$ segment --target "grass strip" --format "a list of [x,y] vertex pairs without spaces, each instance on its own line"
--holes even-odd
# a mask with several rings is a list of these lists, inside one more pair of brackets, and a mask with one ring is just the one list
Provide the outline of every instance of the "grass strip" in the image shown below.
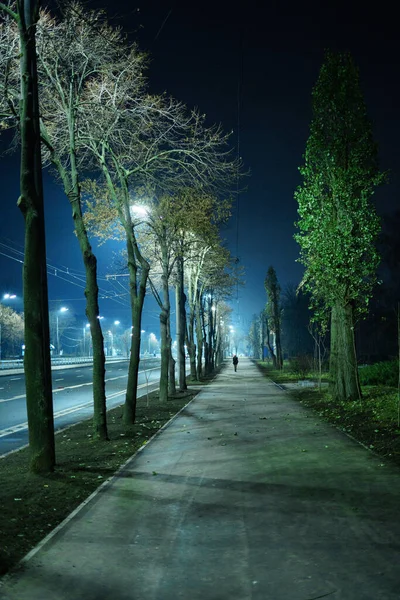
[[146,397],[139,398],[137,406],[137,420],[128,438],[123,422],[121,406],[108,411],[108,424],[109,442],[95,441],[92,436],[92,419],[83,421],[63,431],[56,434],[56,449],[57,465],[54,473],[47,475],[35,475],[28,470],[30,449],[26,448],[6,456],[0,460],[0,506],[0,576],[5,573],[91,494],[103,481],[111,476],[172,417],[197,394],[198,390],[190,386],[186,393],[179,394],[163,403],[159,401],[158,392],[149,393],[148,407]]
[[[388,386],[380,385],[376,386],[362,386],[362,401],[346,402],[334,402],[327,388],[323,387],[321,391],[316,387],[287,387],[286,390],[299,402],[315,411],[320,418],[332,424],[352,437],[383,458],[400,465],[400,430],[397,424],[397,388]],[[298,382],[298,376],[288,370],[281,371],[275,370],[267,363],[257,362],[257,366],[265,376],[282,385]]]

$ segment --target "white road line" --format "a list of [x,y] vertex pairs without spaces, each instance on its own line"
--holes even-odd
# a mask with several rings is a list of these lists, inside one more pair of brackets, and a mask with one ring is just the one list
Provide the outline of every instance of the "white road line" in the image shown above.
[[20,395],[5,399],[0,399],[0,403],[5,403],[14,400],[25,398],[27,396],[24,394],[22,395]]
[[84,375],[78,375],[75,377],[80,378],[84,377],[82,376]]
[[63,378],[58,378],[60,379],[55,379],[55,381],[62,381],[65,379]]
[[[90,401],[79,405],[63,409],[54,413],[54,419],[62,417],[92,406],[94,402]],[[23,431],[28,429],[28,424],[29,423],[25,422],[14,426],[0,431],[0,438]],[[108,395],[106,399],[110,400],[115,398],[126,393],[126,389],[121,391]],[[143,388],[149,384],[145,383],[144,384],[138,385],[137,389]],[[151,386],[159,382],[153,382]]]
[[[93,405],[92,401],[76,406],[63,409],[54,413],[54,417],[55,419],[78,411]],[[29,423],[25,422],[20,424],[0,431],[0,438],[12,434],[28,429],[28,424]]]
[[10,378],[10,382],[11,381],[21,380],[23,378],[19,377],[14,377],[16,378]]
[[[92,381],[87,382],[70,386],[66,386],[61,389],[56,388],[52,390],[54,394],[63,391],[71,389],[76,389],[80,387],[93,385]],[[4,403],[24,398],[27,396],[25,394],[16,396],[10,398],[0,399],[0,403]],[[106,379],[106,382],[120,379],[124,378],[128,376],[128,374],[124,374],[124,375]],[[139,371],[139,375],[146,372],[148,373],[151,371],[159,370],[159,366],[155,368],[149,369]],[[58,379],[54,381],[59,381]],[[142,386],[138,386],[138,388],[140,387]],[[142,384],[145,385],[147,384]]]

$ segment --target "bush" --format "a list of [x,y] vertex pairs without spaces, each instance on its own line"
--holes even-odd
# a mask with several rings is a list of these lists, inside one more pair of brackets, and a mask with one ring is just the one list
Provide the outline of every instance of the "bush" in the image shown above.
[[394,387],[397,387],[398,383],[398,379],[399,365],[398,360],[391,360],[393,361],[380,362],[370,365],[359,367],[359,376],[361,385],[382,385]]
[[291,371],[301,379],[305,379],[310,372],[312,368],[312,357],[308,355],[300,355],[294,358],[289,361],[289,367]]

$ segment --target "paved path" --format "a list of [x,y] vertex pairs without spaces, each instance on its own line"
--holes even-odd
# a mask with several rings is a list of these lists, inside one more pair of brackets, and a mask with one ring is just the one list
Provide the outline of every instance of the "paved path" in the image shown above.
[[159,435],[105,488],[26,563],[24,572],[13,575],[0,590],[0,597],[12,600],[308,600],[319,598],[338,600],[400,600],[400,470],[390,465],[381,466],[381,460],[315,416],[262,376],[251,362],[241,358],[237,374],[229,366]]

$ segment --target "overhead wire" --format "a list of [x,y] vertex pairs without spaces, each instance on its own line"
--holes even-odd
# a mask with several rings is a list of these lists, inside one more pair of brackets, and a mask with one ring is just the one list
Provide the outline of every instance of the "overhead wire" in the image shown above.
[[[60,266],[47,262],[47,269],[48,275],[56,277],[70,284],[85,290],[86,284],[86,279],[84,273],[70,267],[64,265]],[[0,241],[0,255],[17,262],[23,265],[24,252],[15,248],[9,244],[14,244],[18,247],[20,245],[6,238],[0,238],[10,242],[8,244]],[[114,290],[107,289],[103,286],[99,286],[99,298],[111,300],[123,306],[128,306],[128,299],[124,296],[128,296],[128,292],[125,288],[123,294],[118,293]],[[102,281],[109,284],[110,280],[106,277],[98,277],[98,281]],[[3,250],[9,250],[5,253]]]
[[243,80],[244,58],[244,30],[242,27],[241,32],[239,46],[238,74],[237,89],[237,163],[236,186],[236,208],[235,212],[236,216],[236,227],[235,248],[236,258],[235,256],[236,286],[236,298],[238,304],[239,302],[239,271],[238,266],[240,261],[239,256],[239,227],[240,205],[240,171],[241,159],[240,155],[241,145],[241,115],[243,99]]

